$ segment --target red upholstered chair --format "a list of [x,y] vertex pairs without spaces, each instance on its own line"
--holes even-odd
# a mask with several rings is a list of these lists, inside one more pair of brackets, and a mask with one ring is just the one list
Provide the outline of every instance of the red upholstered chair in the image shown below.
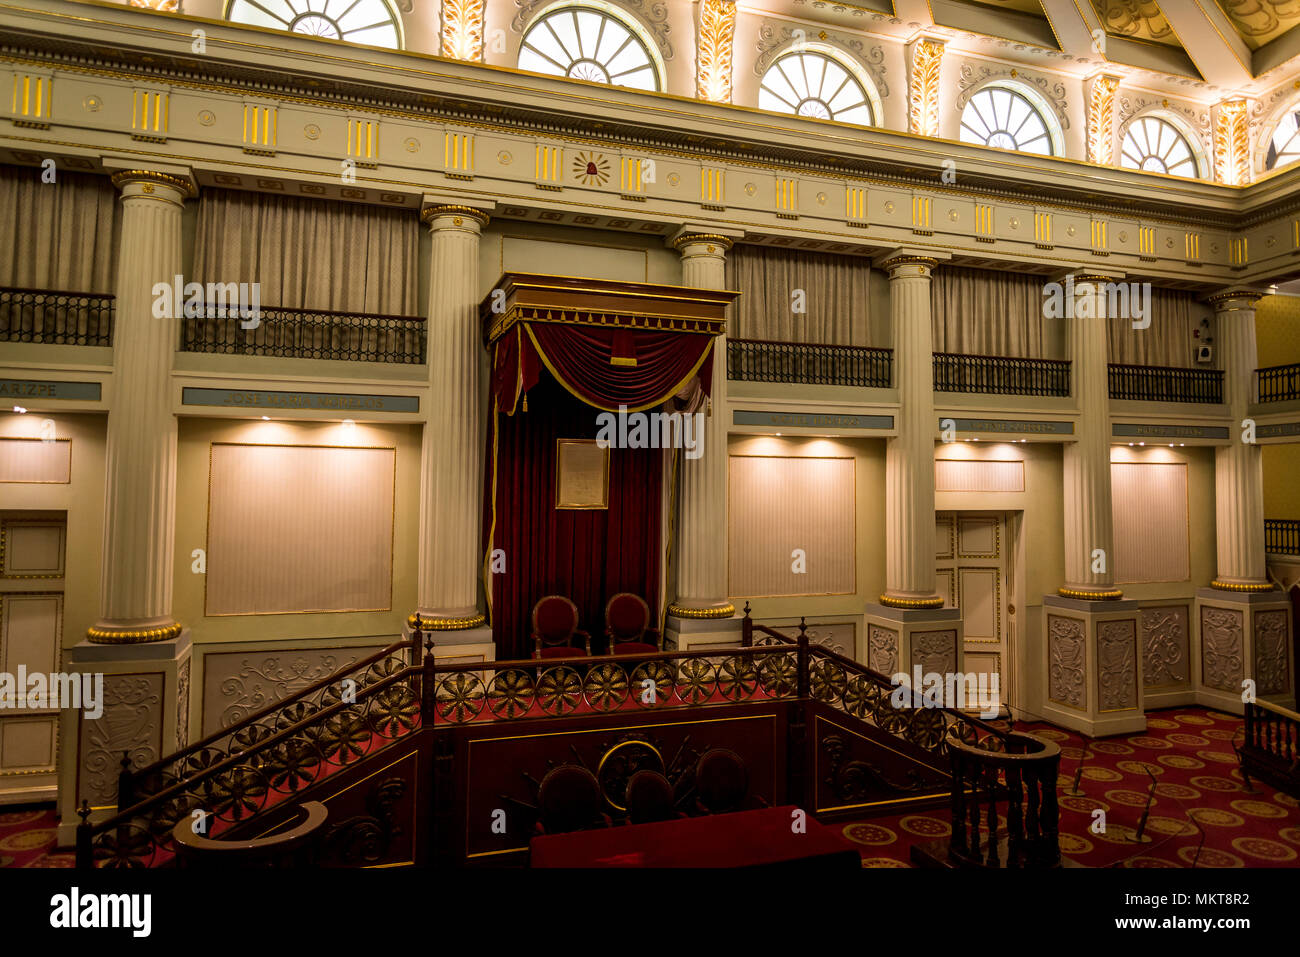
[[706,752],[700,757],[695,770],[696,801],[698,810],[708,814],[719,814],[738,810],[744,801],[748,790],[748,776],[745,764],[738,754],[728,749],[715,748]]
[[605,611],[608,654],[624,654],[649,653],[662,650],[662,641],[658,630],[650,627],[650,610],[646,602],[638,595],[624,592],[613,595],[607,602]]
[[563,764],[550,769],[542,779],[538,793],[538,811],[537,832],[544,834],[555,834],[610,826],[610,819],[603,811],[604,798],[598,781],[589,770],[577,764]]
[[643,769],[636,772],[629,778],[624,799],[629,824],[639,824],[670,820],[682,816],[676,809],[676,798],[673,785],[664,775],[650,769]]
[[539,659],[577,656],[580,652],[590,655],[590,637],[588,633],[578,628],[579,622],[578,608],[570,599],[559,595],[547,595],[537,602],[532,611],[532,637],[535,643],[534,657]]

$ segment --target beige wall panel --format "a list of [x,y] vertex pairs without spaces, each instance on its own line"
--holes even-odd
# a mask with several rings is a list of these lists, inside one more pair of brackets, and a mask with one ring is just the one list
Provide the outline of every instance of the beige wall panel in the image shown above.
[[20,666],[25,666],[28,673],[38,672],[47,674],[58,670],[62,595],[27,595],[11,594],[3,597],[3,634],[0,638],[0,671],[16,674]]
[[49,440],[14,438],[0,438],[0,483],[22,483],[65,484],[71,481],[71,442],[67,440]]
[[0,571],[0,576],[12,578],[62,578],[64,571],[64,549],[65,525],[61,522],[10,520],[3,523],[3,567]]
[[1001,636],[998,619],[1000,599],[1000,590],[1002,586],[1000,570],[995,568],[959,568],[958,573],[959,579],[960,599],[965,641],[999,641]]
[[389,609],[392,602],[393,523],[395,452],[390,449],[212,445],[211,498],[209,516],[207,614],[214,615]]
[[28,717],[0,719],[0,773],[37,770],[52,770],[55,762],[57,717]]
[[1000,558],[1001,541],[1000,536],[1000,517],[975,517],[959,516],[957,520],[958,538],[958,546],[957,559],[970,558]]
[[[741,596],[844,594],[855,592],[855,460],[847,458],[732,456],[730,462],[729,532],[730,594]],[[806,573],[792,571],[794,550],[802,549],[806,556]]]
[[1190,576],[1188,490],[1187,466],[1182,463],[1140,462],[1113,462],[1111,468],[1115,551],[1113,568],[1117,583],[1187,581]]
[[645,249],[618,248],[569,240],[561,241],[541,240],[510,235],[503,235],[501,255],[502,272],[513,271],[640,282],[648,281],[648,257]]
[[1023,492],[1025,488],[1024,461],[970,460],[936,459],[935,466],[937,492]]

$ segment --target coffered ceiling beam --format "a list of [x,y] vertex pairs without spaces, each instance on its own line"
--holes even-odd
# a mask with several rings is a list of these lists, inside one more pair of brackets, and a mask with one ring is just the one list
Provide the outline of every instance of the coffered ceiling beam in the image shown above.
[[1104,29],[1091,3],[1086,0],[1040,0],[1042,7],[1063,52],[1078,58],[1103,59],[1101,44],[1104,40]]
[[1187,54],[1208,83],[1230,91],[1249,83],[1253,78],[1251,53],[1232,24],[1214,0],[1160,0],[1160,8]]

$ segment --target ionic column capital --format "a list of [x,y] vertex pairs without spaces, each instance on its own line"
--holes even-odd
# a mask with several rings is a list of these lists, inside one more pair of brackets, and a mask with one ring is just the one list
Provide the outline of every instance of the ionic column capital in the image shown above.
[[[166,187],[168,191],[176,193],[179,200],[198,196],[198,189],[190,179],[169,173],[144,169],[124,169],[111,174],[112,184],[127,197],[135,195],[151,196],[157,193],[157,187],[161,186]],[[168,200],[173,198],[166,194],[155,198]]]
[[1258,290],[1245,288],[1232,288],[1219,291],[1205,297],[1205,301],[1213,305],[1217,313],[1247,310],[1253,310],[1256,302],[1265,296],[1264,292]]
[[454,204],[435,204],[424,207],[420,215],[421,221],[434,230],[450,228],[470,229],[476,232],[488,224],[490,218],[487,212],[470,206]]
[[920,255],[902,255],[886,260],[882,265],[889,273],[889,279],[908,278],[929,278],[934,269],[938,267],[939,263],[937,259]]
[[733,247],[733,240],[725,235],[711,233],[685,233],[673,239],[671,246],[680,253],[685,253],[686,246],[701,245],[706,246],[706,254],[716,255],[720,258]]

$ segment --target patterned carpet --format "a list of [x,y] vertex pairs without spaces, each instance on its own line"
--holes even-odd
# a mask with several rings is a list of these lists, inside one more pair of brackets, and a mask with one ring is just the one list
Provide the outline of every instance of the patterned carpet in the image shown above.
[[[1300,859],[1300,803],[1259,781],[1247,791],[1231,743],[1240,736],[1241,718],[1195,707],[1150,713],[1146,734],[1093,741],[1076,796],[1069,793],[1086,742],[1078,735],[1040,724],[1021,727],[1061,743],[1062,759],[1058,790],[1061,852],[1076,863],[1090,867],[1200,867],[1295,867]],[[860,846],[864,867],[909,867],[911,845],[946,839],[950,833],[950,812],[946,809],[876,818],[843,825],[844,836]],[[0,867],[73,867],[73,853],[55,851],[56,819],[52,806],[0,810]],[[1151,783],[1148,767],[1157,783],[1143,844],[1133,840]],[[1099,807],[1107,812],[1105,833],[1092,833],[1093,811]]]
[[[1200,868],[1295,867],[1300,856],[1300,807],[1295,799],[1256,780],[1248,792],[1232,747],[1234,736],[1240,741],[1241,718],[1196,707],[1150,713],[1147,733],[1093,741],[1079,785],[1081,795],[1070,794],[1085,742],[1080,736],[1048,725],[1026,725],[1021,728],[1057,741],[1063,750],[1057,797],[1060,805],[1060,844],[1063,855],[1085,867],[1129,867]],[[861,846],[864,867],[909,867],[912,845],[947,839],[951,832],[950,811],[946,808],[929,812],[901,814],[844,825],[844,836]],[[1148,767],[1157,784],[1142,843],[1133,841],[1151,784]],[[1093,811],[1099,808],[1106,812],[1105,833],[1093,833]]]

